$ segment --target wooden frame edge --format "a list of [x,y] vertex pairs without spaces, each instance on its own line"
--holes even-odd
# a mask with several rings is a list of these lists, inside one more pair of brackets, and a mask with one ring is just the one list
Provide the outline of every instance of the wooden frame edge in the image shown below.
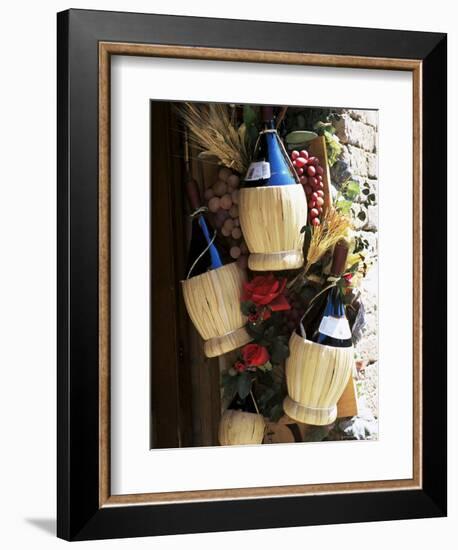
[[102,41],[99,44],[99,50],[111,55],[145,56],[150,57],[166,57],[184,59],[194,59],[224,61],[310,65],[331,67],[362,68],[414,71],[421,61],[413,59],[403,59],[339,55],[253,50],[166,45],[125,43]]
[[[289,497],[305,495],[406,490],[422,489],[422,405],[421,401],[422,381],[422,351],[421,347],[422,319],[421,291],[422,287],[422,201],[421,197],[422,111],[422,60],[331,55],[268,51],[111,42],[100,41],[99,46],[99,279],[99,508],[126,505],[155,504],[279,497]],[[109,298],[110,272],[109,261],[110,239],[109,225],[110,219],[110,55],[122,55],[229,61],[307,65],[332,67],[411,71],[413,75],[413,316],[413,475],[412,479],[324,484],[296,485],[279,487],[239,488],[221,490],[189,491],[117,495],[110,495],[110,385],[109,351],[110,309]]]
[[99,190],[98,194],[99,206],[99,366],[99,507],[103,506],[110,496],[110,350],[110,188],[110,54],[103,48],[99,48],[99,140]]
[[422,267],[423,255],[422,232],[422,131],[423,124],[422,115],[422,65],[421,61],[413,71],[413,196],[413,319],[413,337],[412,341],[413,349],[413,420],[414,424],[413,435],[413,477],[422,488],[423,470],[422,452],[423,428],[422,379],[423,367],[422,356],[423,315],[422,292],[423,284]]

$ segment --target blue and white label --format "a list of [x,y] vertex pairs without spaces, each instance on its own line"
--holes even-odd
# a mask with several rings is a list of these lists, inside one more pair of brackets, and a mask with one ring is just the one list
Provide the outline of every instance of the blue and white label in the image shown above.
[[260,161],[258,162],[252,162],[249,167],[247,173],[245,177],[245,181],[253,181],[269,179],[271,177],[270,164],[265,161]]
[[347,340],[351,338],[351,333],[350,329],[349,324],[346,318],[342,317],[337,317],[327,316],[322,319],[319,327],[318,332],[326,336],[339,340]]

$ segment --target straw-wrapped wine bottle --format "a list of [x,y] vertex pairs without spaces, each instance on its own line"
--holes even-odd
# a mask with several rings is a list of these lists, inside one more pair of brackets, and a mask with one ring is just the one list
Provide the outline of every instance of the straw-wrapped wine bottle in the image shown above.
[[325,425],[333,423],[337,415],[337,403],[345,389],[351,374],[354,353],[350,328],[346,315],[340,289],[334,285],[343,273],[349,248],[343,241],[335,246],[331,271],[328,281],[329,289],[321,295],[324,299],[322,304],[319,300],[315,303],[320,304],[312,322],[308,319],[310,312],[306,315],[307,327],[307,337],[301,323],[301,335],[294,331],[289,342],[290,355],[287,360],[285,369],[288,393],[283,404],[285,413],[298,422],[315,425]]
[[191,240],[189,266],[186,280],[182,281],[183,296],[188,313],[195,327],[205,342],[204,351],[207,357],[215,357],[242,346],[252,340],[245,328],[246,318],[241,314],[240,299],[245,275],[235,262],[226,265],[222,264],[220,255],[214,243],[215,234],[211,235],[206,223],[204,216],[205,209],[200,206],[200,199],[195,180],[190,180],[187,185],[187,191],[190,204],[193,210],[192,216],[193,222],[193,234]]
[[239,199],[239,215],[242,231],[250,253],[248,264],[253,271],[263,271],[293,269],[301,267],[304,261],[302,252],[304,236],[300,229],[307,223],[307,207],[306,198],[301,185],[298,185],[297,176],[274,125],[273,107],[262,107],[262,113],[264,126],[259,135],[255,148],[253,161],[250,165],[245,176]]
[[242,399],[237,393],[229,407],[222,416],[220,421],[218,437],[221,446],[234,445],[261,444],[264,438],[266,425],[263,417],[258,411],[251,392],[247,397]]

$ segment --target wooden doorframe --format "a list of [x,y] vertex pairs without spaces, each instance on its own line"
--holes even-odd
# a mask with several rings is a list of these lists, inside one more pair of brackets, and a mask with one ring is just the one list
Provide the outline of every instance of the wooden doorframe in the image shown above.
[[[151,332],[150,346],[151,402],[151,448],[166,448],[216,445],[220,410],[220,393],[218,359],[207,359],[203,353],[202,340],[190,322],[183,300],[180,282],[185,276],[189,227],[186,218],[188,210],[184,190],[186,171],[184,163],[184,135],[180,132],[176,113],[171,102],[150,101],[150,171],[151,191],[150,214],[151,242],[150,258],[151,288],[150,302]],[[192,176],[198,177],[196,163],[191,162]]]

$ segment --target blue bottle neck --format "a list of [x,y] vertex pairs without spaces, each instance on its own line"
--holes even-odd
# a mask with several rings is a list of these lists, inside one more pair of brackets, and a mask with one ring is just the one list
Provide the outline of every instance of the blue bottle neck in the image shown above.
[[323,317],[334,317],[338,318],[345,317],[345,308],[338,288],[335,287],[331,289],[328,295],[327,301]]
[[202,214],[199,218],[199,223],[208,245],[209,245],[209,249],[211,265],[211,269],[215,269],[223,266],[220,256],[215,246],[212,242],[212,237],[211,237],[205,220]]
[[279,186],[296,184],[297,183],[293,175],[280,143],[280,139],[277,133],[274,129],[273,121],[271,121],[265,131],[271,175],[269,181],[269,186]]

